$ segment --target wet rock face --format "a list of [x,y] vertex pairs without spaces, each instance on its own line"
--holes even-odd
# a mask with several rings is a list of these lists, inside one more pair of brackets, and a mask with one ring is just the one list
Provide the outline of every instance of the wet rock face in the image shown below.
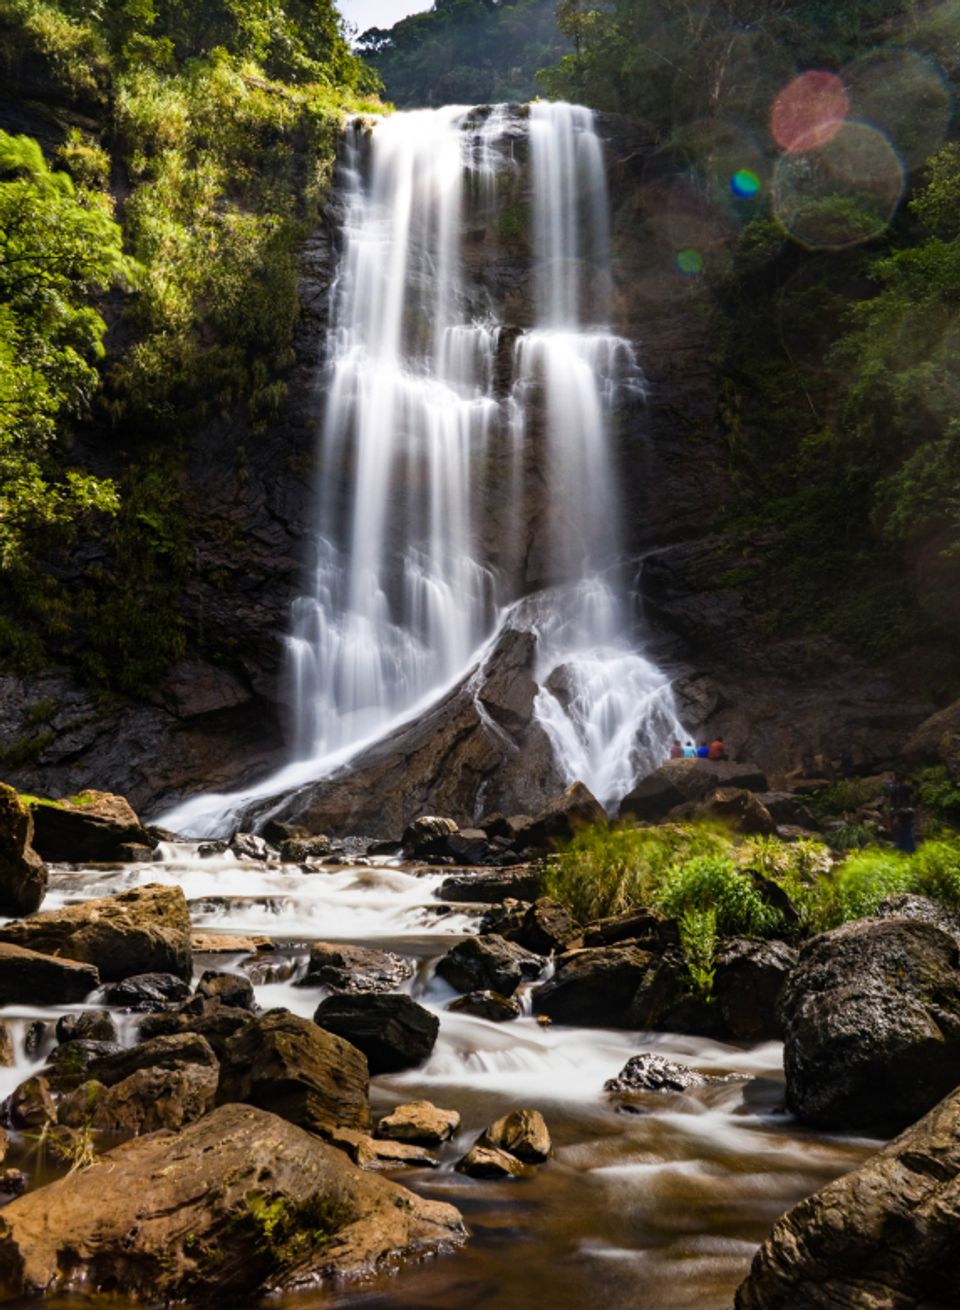
[[100,976],[96,966],[67,959],[61,959],[10,943],[0,941],[0,1004],[71,1004],[79,1002],[99,986]]
[[492,1022],[506,1022],[520,1017],[522,1012],[519,1003],[511,997],[507,997],[491,990],[480,990],[470,992],[451,1001],[446,1008],[451,1012],[468,1014]]
[[797,962],[798,952],[784,942],[732,939],[722,942],[717,952],[713,988],[715,1001],[721,1012],[727,1033],[735,1040],[753,1042],[783,1039],[783,1030],[779,1002],[786,981]]
[[154,884],[102,899],[95,899],[59,910],[39,913],[32,918],[0,928],[0,942],[96,966],[103,981],[112,981],[147,972],[168,972],[189,981],[192,970],[189,911],[181,888]]
[[865,1128],[887,1131],[915,1120],[960,1083],[960,957],[955,939],[930,923],[899,919],[869,919],[850,923],[814,939],[801,949],[798,963],[788,977],[780,999],[788,1107],[805,1123],[832,1128]]
[[553,978],[533,990],[533,1009],[536,1014],[545,1014],[554,1021],[585,1026],[624,1026],[636,993],[656,958],[649,952],[630,944],[584,949],[559,958]]
[[618,1076],[604,1083],[604,1091],[619,1096],[638,1092],[675,1093],[706,1085],[712,1081],[719,1081],[686,1066],[668,1060],[662,1056],[648,1052],[631,1057]]
[[61,1100],[58,1106],[58,1123],[67,1127],[80,1128],[87,1126],[114,1134],[133,1136],[165,1129],[178,1129],[199,1119],[214,1108],[218,1082],[218,1066],[185,1061],[170,1067],[152,1066],[136,1070],[110,1087],[95,1079],[85,1082]]
[[13,788],[0,782],[0,915],[30,914],[38,909],[46,893],[48,877],[46,867],[41,857],[34,848],[34,823],[31,809],[23,803]]
[[0,1218],[0,1275],[16,1296],[54,1293],[65,1287],[108,1290],[150,1302],[184,1299],[213,1303],[284,1289],[297,1281],[367,1276],[408,1256],[439,1251],[462,1241],[466,1234],[459,1213],[449,1205],[422,1200],[395,1183],[357,1170],[343,1153],[278,1117],[246,1105],[226,1105],[177,1133],[159,1132],[123,1144],[86,1168],[10,1203]]
[[401,1142],[409,1142],[430,1146],[437,1146],[450,1138],[459,1129],[461,1120],[459,1111],[440,1109],[428,1101],[418,1101],[400,1105],[379,1120],[376,1131],[377,1137]]
[[848,1307],[912,1307],[944,1310],[957,1304],[956,1264],[960,1251],[960,1092],[954,1091],[919,1121],[858,1168],[803,1201],[781,1218],[756,1254],[750,1272],[736,1293],[735,1310],[844,1310]]
[[669,760],[651,774],[640,780],[634,789],[624,797],[620,807],[620,818],[629,817],[648,822],[658,822],[679,806],[688,802],[702,802],[720,788],[733,788],[743,791],[764,792],[768,790],[766,776],[756,765],[698,759]]

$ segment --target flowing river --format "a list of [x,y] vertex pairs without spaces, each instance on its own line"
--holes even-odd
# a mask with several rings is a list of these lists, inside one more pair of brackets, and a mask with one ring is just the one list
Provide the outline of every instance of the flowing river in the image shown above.
[[[311,1016],[326,990],[296,986],[313,940],[369,945],[417,958],[419,967],[407,988],[440,1018],[440,1035],[429,1061],[410,1072],[373,1079],[370,1098],[375,1119],[397,1103],[422,1098],[461,1112],[462,1130],[442,1148],[440,1169],[400,1169],[390,1175],[423,1195],[452,1202],[464,1215],[472,1236],[462,1250],[357,1288],[315,1292],[284,1300],[285,1308],[382,1307],[386,1310],[520,1310],[539,1304],[566,1310],[600,1303],[611,1310],[728,1310],[756,1247],[780,1213],[833,1178],[855,1167],[876,1147],[872,1142],[803,1130],[784,1111],[780,1045],[732,1046],[689,1036],[540,1025],[528,1014],[502,1025],[445,1010],[455,993],[433,974],[433,963],[450,945],[478,929],[481,907],[444,906],[436,892],[448,872],[410,870],[385,860],[329,865],[307,874],[298,867],[239,862],[232,854],[200,859],[193,844],[161,847],[162,861],[104,869],[55,869],[45,910],[155,882],[180,884],[189,898],[195,929],[213,933],[267,935],[295,971],[287,980],[256,986],[257,1004]],[[490,1121],[523,1105],[541,1110],[553,1135],[554,1157],[531,1178],[504,1182],[474,1180],[454,1172],[454,1165]],[[635,1113],[619,1110],[602,1089],[632,1055],[649,1049],[708,1073],[739,1073],[745,1078],[682,1095],[648,1096]],[[23,1041],[30,1024],[70,1011],[10,1006],[0,1012],[15,1036],[16,1065],[0,1070],[0,1093],[4,1096],[45,1062],[45,1046],[26,1056]],[[249,953],[196,955],[196,978],[206,968],[241,971]],[[11,1163],[36,1170],[37,1144],[16,1135]],[[134,1016],[118,1015],[123,1041],[136,1041]],[[91,1305],[88,1299],[59,1297],[44,1303],[59,1309]]]

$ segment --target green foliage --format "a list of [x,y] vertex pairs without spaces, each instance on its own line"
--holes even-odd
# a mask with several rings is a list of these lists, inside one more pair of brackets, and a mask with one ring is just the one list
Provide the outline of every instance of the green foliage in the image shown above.
[[806,796],[804,801],[817,816],[823,818],[836,817],[857,811],[869,804],[879,801],[881,794],[881,784],[876,780],[854,777],[839,779]]
[[112,483],[59,465],[55,447],[64,419],[84,414],[99,380],[94,361],[102,356],[106,324],[92,304],[97,293],[116,285],[132,285],[137,267],[123,254],[121,229],[113,220],[111,198],[100,192],[78,188],[67,173],[50,169],[36,140],[0,132],[0,565],[7,571],[21,566],[35,538],[96,512],[114,513],[118,505]]
[[650,904],[668,868],[678,860],[686,860],[698,855],[720,854],[730,850],[730,840],[707,827],[666,825],[654,828],[644,828],[622,825],[590,827],[578,832],[569,845],[549,864],[544,877],[544,893],[564,903],[579,922],[584,923]]
[[913,885],[911,889],[938,902],[953,911],[960,910],[960,844],[955,838],[951,840],[925,841],[910,858]]
[[781,926],[781,915],[764,901],[748,874],[738,869],[732,857],[719,855],[704,855],[676,863],[667,872],[655,894],[654,906],[668,916],[680,919],[687,910],[715,912],[716,931],[724,935],[759,937],[773,935]]
[[401,107],[454,103],[467,104],[526,101],[535,93],[534,73],[542,65],[560,57],[569,45],[557,27],[552,0],[437,0],[431,9],[403,19],[389,30],[373,28],[363,33],[357,48],[382,76],[387,97]]
[[691,981],[695,990],[707,1000],[711,997],[715,973],[714,963],[717,940],[717,913],[715,908],[699,909],[687,907],[680,916],[679,927],[680,942]]
[[831,879],[824,882],[816,919],[817,930],[825,930],[847,921],[866,917],[874,913],[882,901],[889,896],[913,890],[910,861],[896,852],[875,848],[853,853],[840,865]]
[[260,1191],[249,1191],[245,1198],[246,1209],[237,1216],[240,1225],[252,1228],[257,1250],[275,1261],[293,1262],[326,1243],[349,1219],[349,1210],[334,1197],[317,1195],[298,1204],[279,1196],[270,1200]]
[[933,766],[917,771],[913,776],[912,781],[914,798],[927,815],[931,815],[937,820],[960,826],[960,783],[950,775],[945,766]]

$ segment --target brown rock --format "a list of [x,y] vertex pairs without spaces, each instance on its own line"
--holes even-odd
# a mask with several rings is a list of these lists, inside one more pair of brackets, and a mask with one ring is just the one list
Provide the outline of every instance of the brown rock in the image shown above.
[[394,1168],[401,1166],[439,1168],[439,1158],[423,1145],[376,1139],[357,1130],[343,1127],[336,1127],[323,1132],[324,1139],[346,1152],[349,1157],[362,1168]]
[[960,699],[924,720],[915,730],[908,740],[903,752],[904,758],[912,765],[944,765],[954,779],[960,775]]
[[751,1271],[736,1293],[735,1310],[868,1310],[947,1309],[957,1305],[957,1260],[960,1255],[960,1091],[954,1091],[919,1121],[859,1167],[804,1200],[780,1218],[754,1258]]
[[242,952],[255,952],[273,950],[273,943],[270,938],[262,935],[241,936],[204,931],[191,932],[191,946],[194,953],[209,954],[213,953],[234,954]]
[[168,972],[189,980],[191,975],[190,918],[182,888],[154,884],[38,915],[0,928],[0,941],[95,966],[103,981],[112,981],[147,972]]
[[133,809],[123,797],[100,791],[87,790],[74,797],[49,805],[39,805],[34,808],[35,831],[35,847],[46,861],[80,863],[111,861],[122,857],[121,847],[131,845],[150,850],[158,844],[143,827]]
[[506,941],[496,934],[469,937],[456,944],[436,964],[436,974],[462,993],[488,989],[510,997],[522,981],[536,978],[543,970],[543,960],[514,943]]
[[32,913],[38,909],[46,893],[48,878],[46,866],[33,846],[34,822],[31,809],[23,803],[16,791],[6,784],[0,782],[0,915],[19,915]]
[[463,1013],[492,1022],[507,1022],[520,1017],[522,1013],[521,1007],[515,999],[488,989],[470,992],[449,1002],[446,1008],[452,1012]]
[[595,825],[606,825],[607,813],[586,786],[578,781],[569,785],[560,796],[554,798],[534,816],[533,822],[523,835],[525,846],[548,850],[571,839],[579,829]]
[[668,761],[638,783],[623,800],[620,807],[620,817],[631,817],[643,821],[656,822],[663,819],[676,807],[686,802],[700,802],[719,788],[734,788],[758,792],[768,791],[767,779],[757,765],[699,759],[679,759]]
[[83,1289],[158,1301],[187,1299],[197,1304],[252,1296],[328,1279],[368,1277],[410,1255],[422,1256],[460,1243],[466,1234],[460,1216],[451,1206],[422,1200],[393,1182],[358,1170],[338,1151],[283,1119],[246,1105],[225,1105],[179,1132],[155,1132],[111,1150],[88,1167],[12,1202],[0,1215],[0,1277],[16,1297]]
[[308,1021],[279,1008],[252,1018],[226,1043],[222,1063],[218,1102],[242,1101],[267,1110],[314,1132],[337,1125],[365,1129],[369,1124],[367,1062],[362,1053],[346,1041]]
[[549,1157],[552,1147],[550,1135],[543,1117],[538,1110],[521,1109],[512,1112],[491,1124],[479,1141],[479,1145],[504,1151],[526,1163],[541,1163]]
[[525,1177],[533,1173],[532,1169],[507,1152],[499,1149],[476,1144],[455,1164],[456,1171],[473,1177],[484,1179],[499,1179],[511,1177]]
[[0,942],[0,1004],[71,1004],[79,1002],[100,985],[99,971],[91,965],[58,958],[8,943]]
[[137,1070],[128,1077],[110,1087],[94,1079],[84,1083],[59,1101],[58,1119],[61,1124],[78,1128],[86,1126],[116,1134],[137,1135],[164,1129],[177,1129],[198,1119],[212,1110],[215,1104],[218,1082],[218,1065],[185,1063],[172,1067],[148,1067]]
[[336,992],[352,993],[396,991],[414,972],[413,962],[392,952],[362,947],[319,942],[311,947],[307,974],[298,985],[307,986],[325,986]]
[[30,1078],[19,1085],[5,1102],[5,1110],[11,1124],[17,1129],[34,1129],[41,1128],[48,1123],[56,1123],[57,1111],[49,1083],[45,1077],[39,1075]]
[[536,1014],[545,1014],[557,1022],[587,1026],[623,1026],[627,1021],[633,999],[657,957],[628,943],[573,951],[559,958],[554,977],[533,990],[533,1009]]
[[461,1116],[457,1111],[442,1109],[425,1100],[402,1104],[380,1119],[376,1131],[377,1137],[395,1141],[435,1146],[449,1139],[460,1128]]
[[90,1076],[109,1086],[125,1080],[140,1070],[176,1069],[185,1064],[198,1065],[216,1070],[218,1066],[216,1055],[204,1037],[193,1032],[166,1036],[159,1036],[93,1060],[90,1065]]
[[709,796],[702,807],[702,813],[707,819],[723,823],[737,833],[748,835],[772,835],[776,830],[776,823],[758,797],[746,789],[730,787],[718,789]]

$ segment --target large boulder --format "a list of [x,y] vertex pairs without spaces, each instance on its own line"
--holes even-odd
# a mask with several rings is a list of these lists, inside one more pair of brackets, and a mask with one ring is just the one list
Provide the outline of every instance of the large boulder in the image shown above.
[[768,790],[767,778],[756,765],[698,759],[669,760],[638,783],[620,804],[620,818],[631,817],[641,821],[656,822],[666,817],[673,809],[687,802],[702,802],[719,788],[734,788],[763,793]]
[[826,1127],[890,1130],[915,1120],[960,1083],[960,957],[955,939],[930,923],[900,919],[869,919],[848,923],[805,944],[782,990],[780,1008],[784,1031],[784,1062],[788,1107],[805,1123]]
[[129,977],[104,988],[103,999],[107,1004],[132,1010],[148,1012],[166,1010],[174,1003],[185,1000],[190,994],[189,983],[182,978],[169,973],[147,973]]
[[92,900],[53,911],[41,912],[28,919],[0,927],[0,941],[96,966],[103,981],[118,981],[136,974],[151,972],[171,973],[189,981],[192,970],[190,917],[182,888],[152,884],[110,897]]
[[723,787],[713,792],[702,805],[699,812],[708,820],[724,824],[737,833],[747,835],[771,835],[776,832],[777,824],[757,794],[743,788]]
[[439,1022],[435,1016],[404,994],[372,994],[330,996],[322,1001],[314,1016],[315,1023],[358,1048],[368,1058],[370,1074],[390,1073],[418,1065],[428,1058],[435,1044],[439,1029]]
[[782,1039],[782,1024],[778,1006],[783,986],[798,957],[796,949],[779,940],[766,941],[742,939],[728,939],[721,943],[715,958],[713,995],[722,1016],[727,1034],[735,1040],[753,1042]]
[[522,1013],[520,1004],[512,997],[506,997],[490,990],[482,990],[468,993],[459,997],[448,1003],[446,1010],[457,1013],[463,1013],[492,1022],[506,1022],[520,1017]]
[[437,962],[436,973],[457,990],[466,993],[475,991],[492,990],[506,996],[512,995],[522,981],[536,979],[543,967],[543,960],[518,945],[492,933],[464,939]]
[[750,1272],[736,1294],[735,1310],[897,1310],[945,1310],[958,1304],[956,1268],[960,1253],[960,1091],[954,1092],[858,1169],[834,1181],[787,1212],[755,1255]]
[[34,807],[35,834],[34,847],[46,861],[80,863],[111,861],[125,857],[128,853],[124,848],[131,846],[150,849],[157,845],[125,798],[106,792],[87,790],[74,797],[51,804],[41,804]]
[[523,843],[526,848],[549,850],[560,844],[567,842],[582,828],[607,824],[607,815],[602,805],[582,782],[576,781],[568,786],[561,795],[554,798],[534,816],[531,824],[523,832]]
[[213,1050],[204,1037],[190,1032],[152,1038],[130,1047],[94,1058],[90,1065],[90,1074],[104,1085],[111,1086],[125,1080],[135,1073],[145,1069],[175,1069],[185,1064],[198,1065],[216,1070],[218,1062]]
[[502,1117],[489,1126],[479,1140],[478,1145],[504,1151],[526,1163],[542,1163],[549,1157],[552,1147],[549,1131],[541,1113],[536,1110],[525,1108],[513,1111]]
[[285,1010],[279,1009],[251,1018],[235,1035],[226,1041],[222,1057],[218,1099],[221,1103],[240,1101],[257,1106],[314,1132],[337,1125],[366,1129],[369,1123],[367,1062],[360,1050],[341,1038]]
[[562,904],[549,897],[540,897],[526,912],[514,940],[527,949],[541,955],[548,955],[564,951],[580,938],[582,929]]
[[81,1001],[99,986],[100,978],[97,968],[91,965],[58,958],[5,942],[0,942],[0,1005],[18,1004],[47,1005],[73,1004]]
[[652,957],[651,963],[635,993],[621,1026],[645,1030],[686,1033],[721,1039],[728,1035],[720,1008],[694,987],[683,952],[676,949],[668,949]]
[[629,1059],[617,1077],[607,1080],[604,1084],[604,1090],[613,1097],[629,1099],[639,1093],[680,1093],[725,1081],[722,1077],[704,1074],[683,1064],[676,1063],[657,1053],[643,1052]]
[[424,815],[414,819],[404,830],[401,841],[402,853],[409,858],[424,859],[448,854],[447,843],[449,838],[457,834],[459,830],[457,823],[449,817]]
[[31,809],[23,803],[16,791],[6,784],[0,783],[0,916],[30,914],[38,909],[46,893],[48,877],[46,867],[41,857],[33,847],[34,825]]
[[198,1034],[207,1040],[219,1059],[223,1059],[227,1042],[241,1030],[250,1020],[250,1011],[243,1008],[225,1005],[219,1001],[193,996],[175,1012],[149,1014],[140,1021],[138,1028],[139,1036],[144,1039],[187,1033]]
[[554,976],[533,991],[533,1011],[559,1022],[594,1027],[616,1027],[625,1025],[635,995],[656,957],[632,944],[584,949],[559,957]]
[[413,961],[392,952],[364,947],[319,942],[311,947],[307,973],[297,985],[306,986],[325,986],[332,991],[349,993],[394,991],[414,973]]
[[99,1289],[153,1303],[187,1299],[194,1304],[239,1300],[323,1280],[365,1277],[396,1266],[405,1256],[441,1251],[461,1242],[466,1232],[454,1207],[420,1199],[394,1182],[357,1170],[344,1154],[283,1119],[248,1105],[225,1105],[177,1133],[160,1131],[124,1144],[84,1168],[12,1202],[0,1214],[0,1277],[15,1297]]

